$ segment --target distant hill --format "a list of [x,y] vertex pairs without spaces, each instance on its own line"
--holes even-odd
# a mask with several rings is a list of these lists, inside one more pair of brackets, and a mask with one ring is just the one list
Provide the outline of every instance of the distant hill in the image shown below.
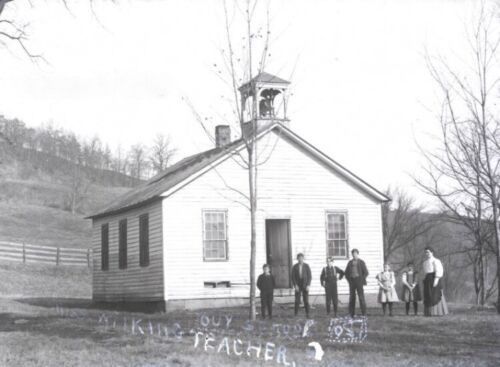
[[90,247],[90,221],[84,219],[85,215],[93,212],[108,202],[139,184],[140,180],[116,172],[77,165],[67,160],[42,152],[16,147],[7,140],[4,136],[0,135],[0,239],[47,245],[59,246]]

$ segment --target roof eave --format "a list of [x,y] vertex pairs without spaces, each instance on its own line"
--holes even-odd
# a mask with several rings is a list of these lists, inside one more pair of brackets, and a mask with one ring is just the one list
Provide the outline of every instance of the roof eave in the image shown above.
[[[293,138],[297,143],[310,148],[314,154],[321,156],[323,160],[328,162],[332,168],[369,196],[379,203],[384,203],[392,200],[386,195],[337,162],[308,142],[279,122],[270,123],[265,129],[258,133],[257,140],[261,136],[276,128],[280,129]],[[190,182],[200,175],[201,171],[204,171],[218,165],[227,158],[227,154],[234,150],[228,150],[226,154],[208,166],[203,168],[200,172],[195,173],[173,187],[161,194],[162,198],[168,196],[179,190],[186,185],[186,182]],[[238,146],[232,148],[237,150]]]
[[99,219],[105,217],[116,215],[120,214],[124,212],[142,207],[150,204],[158,200],[160,200],[163,198],[159,195],[156,195],[146,200],[133,204],[125,206],[124,207],[108,211],[99,212],[83,218],[86,219],[93,219],[91,220]]
[[377,200],[378,202],[383,203],[391,201],[391,199],[386,195],[349,170],[339,163],[334,160],[326,154],[304,139],[285,126],[280,124],[279,127],[295,140],[302,145],[304,145],[313,149],[315,153],[319,155],[329,162],[333,167],[335,169],[345,177],[362,189],[373,198]]
[[[257,134],[257,139],[261,136],[276,128],[282,129],[286,134],[299,144],[304,146],[328,163],[335,170],[379,203],[384,203],[392,201],[389,197],[375,188],[346,168],[337,162],[279,122],[274,122]],[[186,182],[190,182],[201,174],[206,170],[216,166],[227,158],[229,153],[234,154],[234,152],[240,149],[243,144],[243,139],[229,149],[215,161],[210,163],[206,166],[201,168],[198,172],[195,172],[161,194],[152,197],[140,202],[110,211],[104,211],[85,217],[85,219],[97,219],[122,213],[151,203],[157,200],[160,200],[185,186]]]

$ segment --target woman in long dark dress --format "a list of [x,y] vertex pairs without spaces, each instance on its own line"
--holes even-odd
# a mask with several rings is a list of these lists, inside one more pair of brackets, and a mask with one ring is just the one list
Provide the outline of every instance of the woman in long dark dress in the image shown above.
[[434,257],[434,250],[430,247],[426,247],[425,252],[426,259],[423,264],[424,282],[423,292],[424,300],[424,316],[442,316],[448,314],[448,307],[443,293],[442,284],[442,278],[444,274],[444,270],[441,261]]

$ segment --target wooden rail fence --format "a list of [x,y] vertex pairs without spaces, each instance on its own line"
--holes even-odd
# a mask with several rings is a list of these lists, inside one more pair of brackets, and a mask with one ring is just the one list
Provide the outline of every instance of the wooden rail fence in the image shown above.
[[76,248],[54,247],[29,244],[4,241],[0,241],[0,259],[3,260],[20,261],[25,263],[28,262],[35,262],[50,263],[58,265],[68,265],[85,266],[90,267],[91,263],[91,249]]

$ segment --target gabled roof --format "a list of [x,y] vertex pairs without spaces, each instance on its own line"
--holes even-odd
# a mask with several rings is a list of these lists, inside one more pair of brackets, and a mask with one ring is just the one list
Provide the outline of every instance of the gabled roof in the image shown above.
[[290,84],[290,82],[281,78],[263,71],[249,81],[240,86],[239,89],[240,91],[248,89],[252,89],[254,88],[256,83],[273,84],[286,84],[286,85]]
[[290,82],[281,78],[263,71],[256,76],[250,81],[254,82],[271,83],[282,84],[290,84]]
[[[180,161],[136,188],[118,198],[96,213],[86,218],[97,218],[115,214],[144,205],[176,191],[197,177],[203,171],[219,164],[244,145],[244,141],[239,139],[224,147],[212,149],[201,153],[190,156]],[[259,137],[266,134],[275,129],[279,129],[281,134],[299,145],[318,159],[325,163],[340,175],[378,202],[385,202],[391,199],[376,189],[316,148],[279,122],[274,122],[258,133]]]
[[378,202],[387,202],[391,201],[391,198],[384,194],[339,163],[334,160],[288,128],[282,126],[282,134],[292,139],[293,140],[312,154],[318,159],[324,162],[340,175],[359,189],[364,192],[373,199]]
[[162,193],[181,182],[195,173],[222,157],[230,150],[234,147],[240,145],[241,139],[233,142],[229,145],[224,147],[211,149],[185,158],[176,163],[154,177],[111,202],[97,212],[86,218],[96,218],[116,214],[142,205],[153,201],[160,198]]

